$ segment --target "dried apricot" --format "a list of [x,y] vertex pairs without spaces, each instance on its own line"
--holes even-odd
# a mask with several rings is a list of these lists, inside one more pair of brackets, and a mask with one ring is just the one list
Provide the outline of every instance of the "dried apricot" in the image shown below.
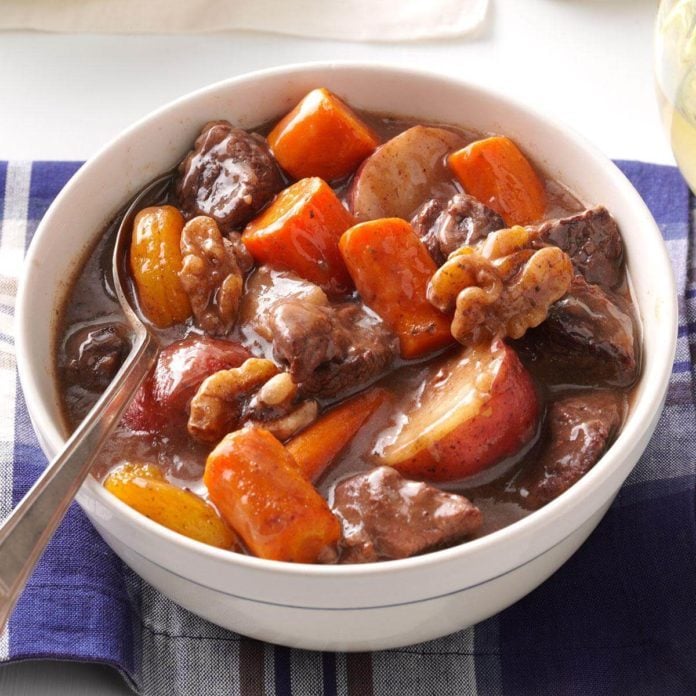
[[188,537],[219,548],[239,550],[239,543],[235,535],[222,520],[215,509],[203,499],[191,492],[177,487],[165,480],[164,476],[157,466],[147,463],[126,463],[114,470],[104,481],[104,487],[126,504],[147,517],[172,530]]
[[137,214],[134,223],[130,252],[130,263],[137,290],[139,304],[144,315],[160,329],[185,321],[192,313],[190,301],[178,277],[182,267],[182,258],[180,243],[184,222],[181,214],[174,206],[157,206],[143,209]]

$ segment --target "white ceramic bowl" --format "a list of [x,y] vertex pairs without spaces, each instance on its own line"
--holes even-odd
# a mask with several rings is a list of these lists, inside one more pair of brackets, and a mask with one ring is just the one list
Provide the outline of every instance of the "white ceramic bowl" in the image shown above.
[[675,293],[670,264],[658,229],[639,195],[614,165],[572,131],[488,89],[444,77],[391,67],[355,64],[315,64],[281,68],[232,79],[195,92],[151,114],[111,142],[76,174],[48,211],[33,239],[18,300],[18,360],[22,386],[40,443],[49,458],[64,444],[53,365],[54,321],[78,259],[120,207],[151,178],[177,164],[206,121],[223,118],[249,128],[286,113],[311,87],[327,86],[356,107],[507,134],[588,205],[602,203],[614,214],[622,230],[645,334],[643,373],[630,415],[618,439],[600,461],[580,482],[541,510],[485,538],[423,556],[378,564],[332,567],[272,562],[218,550],[178,535],[134,512],[90,478],[81,489],[77,500],[105,540],[124,561],[149,582],[183,606],[216,623],[256,638],[302,648],[333,650],[367,650],[400,646],[444,635],[484,619],[521,598],[554,572],[583,542],[601,518],[647,444],[661,412],[673,360],[677,322]]

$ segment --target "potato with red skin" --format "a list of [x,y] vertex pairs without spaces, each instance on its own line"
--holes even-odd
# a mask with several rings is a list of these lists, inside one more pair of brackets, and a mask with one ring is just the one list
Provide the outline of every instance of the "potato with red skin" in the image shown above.
[[446,166],[446,155],[463,146],[465,141],[462,135],[447,129],[418,125],[402,132],[382,145],[364,161],[354,177],[347,197],[350,210],[359,222],[396,216],[409,221],[418,207],[435,195],[453,195],[458,192],[451,180],[451,175]]
[[380,463],[391,466],[407,477],[435,481],[452,481],[475,474],[520,450],[536,434],[540,413],[540,405],[533,382],[514,351],[498,338],[491,344],[481,344],[469,348],[442,363],[426,379],[421,398],[406,413],[407,421],[394,440],[382,453]]
[[192,336],[171,344],[162,350],[156,364],[139,389],[124,416],[124,422],[132,430],[156,433],[162,431],[169,432],[186,427],[189,403],[206,377],[220,370],[238,367],[251,355],[240,343],[208,337]]

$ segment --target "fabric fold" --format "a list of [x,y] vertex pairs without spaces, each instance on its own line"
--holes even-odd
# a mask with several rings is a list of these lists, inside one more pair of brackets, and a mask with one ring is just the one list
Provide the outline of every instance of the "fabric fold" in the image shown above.
[[5,0],[0,17],[0,29],[28,29],[58,32],[188,34],[238,30],[250,30],[307,37],[353,41],[410,41],[463,36],[473,32],[480,26],[486,15],[488,0],[344,0],[294,0],[290,2],[267,0],[244,2],[237,0],[191,0],[179,3],[157,0],[65,0],[59,3],[48,0]]

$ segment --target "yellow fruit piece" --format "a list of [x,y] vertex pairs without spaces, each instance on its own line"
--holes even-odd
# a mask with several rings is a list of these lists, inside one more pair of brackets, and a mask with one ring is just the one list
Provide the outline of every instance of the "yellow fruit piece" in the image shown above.
[[126,463],[111,472],[104,482],[104,487],[122,501],[140,513],[166,527],[185,536],[219,548],[238,550],[239,544],[236,536],[221,519],[216,510],[200,497],[189,491],[181,489],[166,481],[160,469],[152,464]]
[[184,221],[180,212],[174,206],[158,206],[146,208],[139,212],[135,218],[130,251],[130,263],[133,278],[136,284],[140,306],[146,317],[159,328],[165,328],[184,321],[191,315],[192,311],[188,296],[180,283],[178,274],[182,266],[182,258],[180,242]]

